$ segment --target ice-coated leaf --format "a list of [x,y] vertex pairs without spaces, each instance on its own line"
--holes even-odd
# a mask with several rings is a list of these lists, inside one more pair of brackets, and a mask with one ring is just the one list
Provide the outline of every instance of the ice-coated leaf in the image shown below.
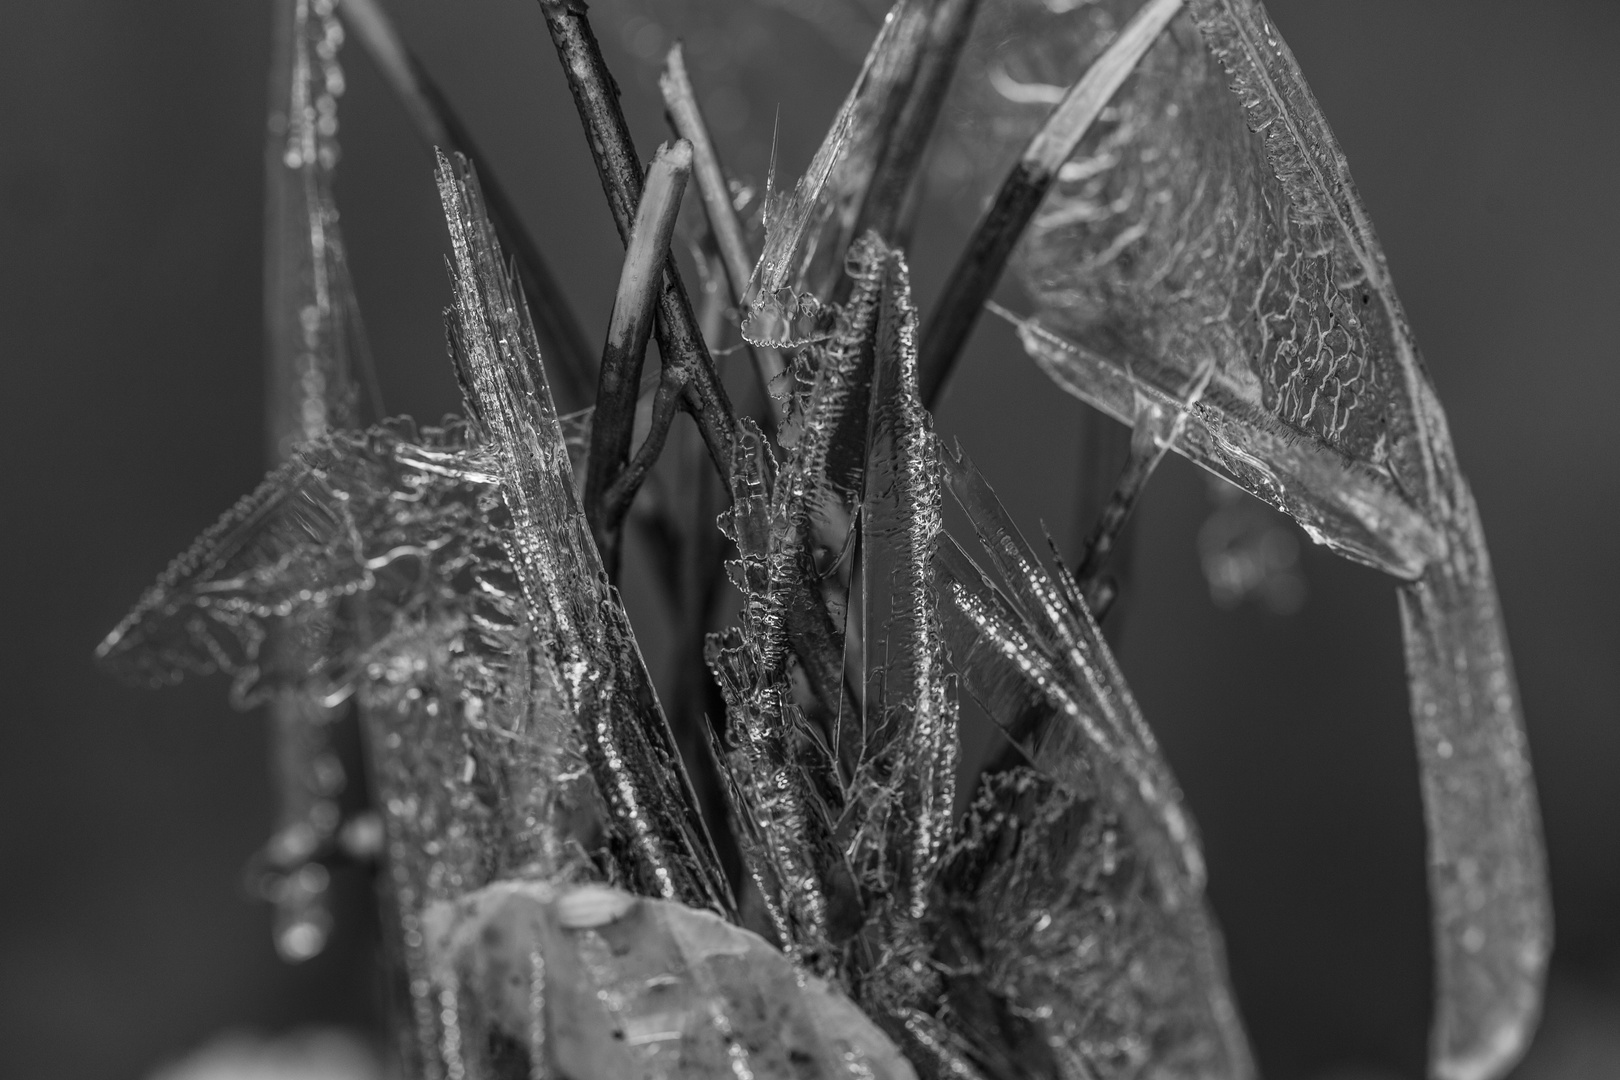
[[609,586],[576,493],[566,444],[547,385],[532,324],[509,276],[470,167],[440,156],[437,180],[452,240],[455,305],[447,315],[459,378],[487,439],[510,518],[510,554],[540,646],[559,677],[559,690],[582,729],[591,766],[611,812],[616,841],[634,872],[634,886],[647,893],[731,913],[733,904],[686,773],[616,590]]
[[850,858],[870,891],[893,904],[895,926],[920,919],[926,907],[929,881],[953,829],[954,784],[958,744],[954,680],[948,671],[934,581],[934,556],[941,532],[940,473],[931,420],[918,395],[916,320],[905,259],[867,236],[868,256],[881,267],[861,528],[861,574],[865,680],[864,729],[859,770],[853,784],[846,819],[855,816]]
[[[935,919],[937,944],[1003,1001],[984,997],[971,977],[949,985],[982,1056],[1020,1061],[1019,1069],[1063,1077],[1249,1077],[1254,1070],[1227,983],[1218,932],[1204,904],[1204,863],[1177,788],[1107,646],[1066,574],[1054,578],[1040,565],[976,471],[961,455],[944,454],[945,476],[978,534],[984,570],[955,545],[942,544],[937,561],[949,653],[965,687],[1023,752],[1031,767],[987,781],[970,824],[941,874]],[[1052,1058],[1043,1066],[1025,1044],[1028,1025]]]
[[797,970],[764,940],[705,911],[594,886],[560,890],[538,883],[498,885],[435,909],[428,920],[435,1001],[445,1017],[446,1053],[454,1075],[481,1078],[598,1077],[628,1080],[704,1080],[724,1076],[765,1080],[914,1080],[916,1074],[890,1041],[847,998],[821,980]]
[[[1127,424],[1144,401],[1170,404],[1191,373],[1212,365],[1213,380],[1184,423],[1177,450],[1295,517],[1318,542],[1399,577],[1428,822],[1439,973],[1433,1069],[1444,1077],[1496,1077],[1518,1057],[1534,1024],[1551,934],[1535,800],[1514,684],[1476,509],[1458,470],[1447,428],[1348,167],[1294,60],[1257,0],[1191,0],[1113,102],[1111,121],[1094,130],[1067,164],[1025,239],[1015,266],[1037,302],[1035,316],[1015,320],[1027,351],[1066,389]],[[1065,84],[1085,69],[1086,55],[1037,45],[1019,50],[1020,73],[981,66],[979,100],[1027,98],[1032,125],[1042,111],[1033,87]],[[1126,18],[1134,3],[1106,0],[1063,14],[1030,2],[1009,5],[1020,41],[1072,42]]]
[[863,67],[806,172],[789,196],[768,196],[765,245],[750,285],[742,333],[752,344],[778,348],[797,345],[825,333],[822,302],[829,299],[846,250],[850,247],[860,208],[881,156],[887,135],[902,110],[928,36],[930,6],[920,0],[898,0],[868,52]]

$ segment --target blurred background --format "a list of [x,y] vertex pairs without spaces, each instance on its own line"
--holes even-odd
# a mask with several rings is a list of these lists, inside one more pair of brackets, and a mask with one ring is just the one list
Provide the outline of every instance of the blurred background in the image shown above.
[[[261,264],[268,5],[197,0],[59,0],[0,12],[0,94],[7,136],[0,161],[0,317],[6,471],[0,653],[9,700],[0,742],[0,1076],[42,1078],[201,1077],[222,1060],[253,1077],[267,1038],[365,1077],[378,1028],[369,883],[341,874],[334,885],[340,923],[325,954],[296,967],[275,958],[265,905],[247,895],[242,868],[271,828],[263,718],[230,712],[222,679],[152,693],[122,688],[94,670],[90,652],[161,568],[263,474]],[[1271,1],[1268,5],[1340,138],[1386,251],[1482,510],[1517,661],[1550,851],[1558,940],[1544,1026],[1519,1076],[1527,1080],[1620,1076],[1620,580],[1613,554],[1620,517],[1619,348],[1613,326],[1620,290],[1620,8],[1597,0]],[[1201,824],[1234,982],[1265,1075],[1275,1080],[1368,1080],[1421,1076],[1431,987],[1421,819],[1392,584],[1325,553],[1249,499],[1235,502],[1173,458],[1146,494],[1118,633],[1121,661]],[[620,250],[539,12],[532,0],[392,0],[387,6],[466,119],[545,250],[593,340],[606,328]],[[685,26],[692,54],[746,57],[728,83],[693,61],[722,150],[736,174],[762,181],[776,122],[783,178],[802,169],[853,76],[873,22],[860,3],[755,2],[746,18],[714,18],[713,3],[603,1],[592,8],[644,156],[665,136],[651,74],[672,26]],[[440,327],[446,244],[427,156],[365,56],[346,50],[338,192],[351,265],[390,410],[432,420],[457,406]],[[1075,545],[1082,405],[1055,391],[996,320],[986,320],[937,420],[966,447],[1031,536],[1044,524],[1067,551]],[[950,191],[935,191],[911,262],[925,312],[971,222]],[[1273,573],[1248,593],[1205,566],[1235,533],[1263,537]]]

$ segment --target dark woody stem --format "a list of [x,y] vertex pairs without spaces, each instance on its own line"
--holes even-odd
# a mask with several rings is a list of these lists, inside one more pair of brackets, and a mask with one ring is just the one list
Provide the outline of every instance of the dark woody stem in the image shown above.
[[[564,69],[611,212],[622,239],[628,243],[642,188],[642,171],[618,97],[618,91],[582,5],[577,10],[565,0],[540,0],[540,6]],[[704,340],[672,254],[666,254],[662,284],[657,301],[655,334],[664,365],[684,370],[683,407],[694,417],[716,469],[729,480],[737,418]]]
[[659,150],[651,166],[630,235],[602,357],[584,488],[584,509],[611,581],[618,578],[621,527],[626,509],[661,448],[679,389],[684,386],[684,368],[665,367],[655,401],[654,426],[637,457],[637,468],[628,468],[642,369],[675,222],[691,166],[691,145],[678,141]]

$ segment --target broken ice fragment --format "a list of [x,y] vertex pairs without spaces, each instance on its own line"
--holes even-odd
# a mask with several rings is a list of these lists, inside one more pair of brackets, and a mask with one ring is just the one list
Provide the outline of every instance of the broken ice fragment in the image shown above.
[[584,732],[589,758],[638,890],[731,914],[735,909],[684,768],[616,591],[609,585],[575,491],[568,452],[540,362],[537,341],[520,294],[516,296],[473,174],[463,159],[453,166],[441,153],[437,178],[452,240],[456,305],[447,313],[459,377],[488,440],[504,502],[511,515],[510,554],[540,644],[560,677],[559,691]]

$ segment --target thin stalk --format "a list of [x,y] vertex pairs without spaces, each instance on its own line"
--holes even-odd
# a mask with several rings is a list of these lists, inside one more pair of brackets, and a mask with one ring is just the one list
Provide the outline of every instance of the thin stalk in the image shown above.
[[1063,164],[1071,156],[1098,116],[1180,8],[1184,0],[1148,0],[1104,53],[1072,87],[1028,145],[975,230],[923,332],[920,353],[920,388],[925,405],[933,408],[1013,250]]
[[[671,126],[692,145],[697,183],[734,303],[740,309],[754,268],[724,173],[685,66],[682,45],[678,42],[671,47],[659,83]],[[782,375],[785,366],[777,350],[749,347],[772,426],[780,419],[771,388]]]
[[[568,0],[538,0],[562,64],[621,240],[628,242],[642,187],[642,171],[618,97],[617,85],[607,67],[583,5],[576,7]],[[723,477],[729,478],[737,417],[703,339],[672,254],[667,254],[657,309],[656,333],[663,364],[687,369],[683,405],[696,421],[714,464]]]
[[1117,595],[1117,583],[1103,572],[1119,538],[1151,475],[1168,451],[1168,445],[1159,445],[1148,425],[1138,424],[1132,431],[1130,453],[1111,494],[1086,540],[1073,573],[1092,616],[1100,623]]
[[652,162],[631,231],[602,357],[584,488],[585,513],[611,579],[617,580],[623,515],[662,444],[676,399],[668,391],[684,389],[684,369],[665,367],[654,405],[654,424],[637,459],[650,458],[635,469],[627,469],[645,356],[677,214],[692,164],[691,145],[682,139],[660,148]]
[[556,359],[554,377],[548,381],[562,392],[565,411],[588,406],[597,380],[595,355],[557,280],[529,232],[521,225],[522,218],[497,181],[487,158],[481,154],[447,98],[405,43],[385,10],[374,0],[340,0],[341,15],[401,104],[419,138],[429,147],[459,152],[473,164],[479,176],[487,207],[504,249],[511,254],[544,351]]

